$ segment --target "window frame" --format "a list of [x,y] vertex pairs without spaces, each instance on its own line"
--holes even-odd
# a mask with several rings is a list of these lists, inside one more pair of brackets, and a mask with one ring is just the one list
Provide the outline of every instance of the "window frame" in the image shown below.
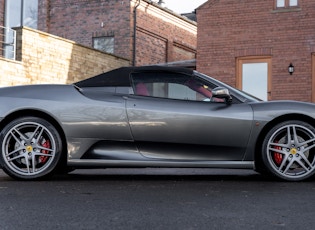
[[299,0],[295,0],[297,1],[297,4],[295,5],[291,5],[291,0],[283,0],[284,2],[284,6],[278,6],[278,1],[280,0],[275,0],[275,4],[274,2],[275,6],[274,4],[275,9],[286,9],[295,8],[299,8],[300,6],[299,7],[300,2]]

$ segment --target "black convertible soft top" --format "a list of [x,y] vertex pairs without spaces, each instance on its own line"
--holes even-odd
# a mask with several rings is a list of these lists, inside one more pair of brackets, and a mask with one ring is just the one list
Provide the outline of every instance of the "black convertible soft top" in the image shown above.
[[176,67],[154,66],[144,66],[140,67],[123,67],[107,72],[98,75],[75,83],[73,84],[80,88],[87,87],[95,87],[114,86],[112,87],[119,86],[130,86],[130,74],[134,72],[168,72],[183,73],[191,75],[194,71],[190,69]]

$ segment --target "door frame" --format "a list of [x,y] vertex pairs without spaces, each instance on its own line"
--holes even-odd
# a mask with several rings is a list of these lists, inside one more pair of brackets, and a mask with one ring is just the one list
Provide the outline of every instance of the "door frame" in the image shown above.
[[245,57],[240,57],[236,58],[236,88],[242,90],[242,78],[243,68],[243,64],[254,63],[267,63],[268,68],[267,73],[268,74],[267,79],[267,99],[270,100],[272,99],[272,93],[271,95],[272,90],[271,77],[272,71],[271,60],[271,56],[249,56]]

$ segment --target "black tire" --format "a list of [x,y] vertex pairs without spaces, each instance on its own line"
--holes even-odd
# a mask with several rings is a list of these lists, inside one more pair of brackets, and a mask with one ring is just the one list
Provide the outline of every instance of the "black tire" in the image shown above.
[[55,171],[61,158],[62,148],[62,143],[60,135],[52,124],[45,120],[37,117],[22,117],[14,120],[5,126],[1,132],[0,137],[1,154],[0,155],[0,163],[4,171],[10,176],[16,179],[25,180],[31,180],[42,179],[52,175]]
[[315,128],[308,123],[302,121],[290,120],[275,125],[267,134],[264,139],[262,149],[262,161],[269,173],[283,180],[290,181],[300,181],[305,180],[313,176],[315,172]]

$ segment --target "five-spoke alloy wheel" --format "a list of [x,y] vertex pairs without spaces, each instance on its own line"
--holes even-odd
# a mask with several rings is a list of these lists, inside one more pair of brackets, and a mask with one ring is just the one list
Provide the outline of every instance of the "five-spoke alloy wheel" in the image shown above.
[[28,179],[37,179],[45,177],[51,174],[57,166],[61,155],[61,138],[54,126],[47,121],[43,119],[35,117],[25,117],[16,119],[11,122],[2,130],[0,139],[1,149],[0,161],[4,171],[9,175],[15,178],[27,180]]
[[262,151],[262,158],[265,166],[271,173],[279,178],[289,181],[300,181],[311,177],[315,172],[315,128],[306,122],[292,120],[280,123],[270,130],[264,139]]

